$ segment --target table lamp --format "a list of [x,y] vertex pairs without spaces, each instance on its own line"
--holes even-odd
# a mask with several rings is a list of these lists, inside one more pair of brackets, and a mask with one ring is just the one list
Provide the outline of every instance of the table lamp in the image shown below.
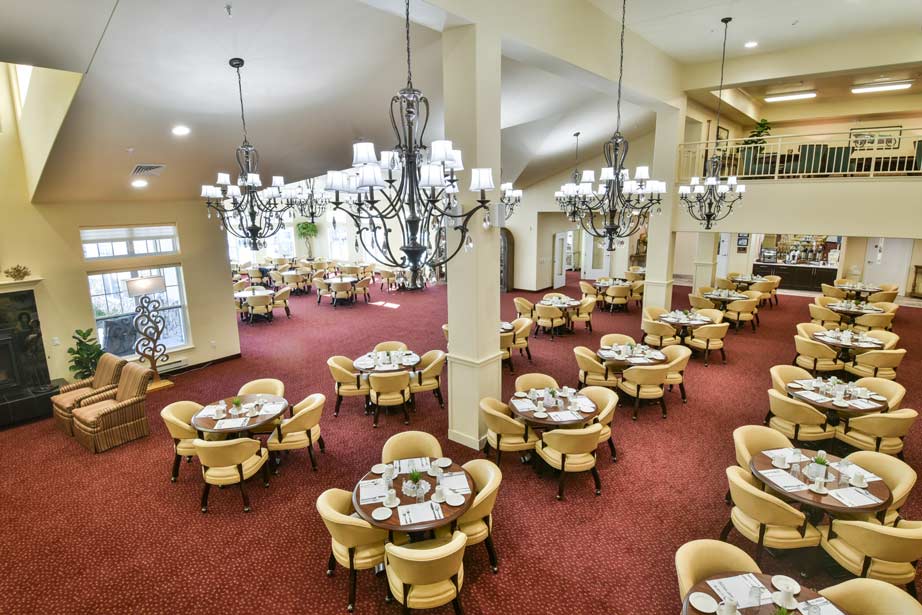
[[142,362],[146,359],[149,363],[154,375],[153,379],[148,386],[148,392],[173,386],[171,381],[160,378],[157,366],[159,362],[165,361],[169,358],[165,351],[166,347],[160,341],[165,325],[165,320],[160,313],[161,301],[150,296],[167,291],[163,275],[126,279],[126,288],[129,296],[136,299],[135,317],[133,323],[139,337],[135,345],[135,350]]

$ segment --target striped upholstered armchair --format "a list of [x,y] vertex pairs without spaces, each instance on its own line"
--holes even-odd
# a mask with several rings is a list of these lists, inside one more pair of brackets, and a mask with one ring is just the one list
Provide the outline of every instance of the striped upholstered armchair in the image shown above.
[[147,387],[153,376],[152,370],[138,363],[129,363],[122,369],[117,388],[82,400],[80,406],[73,410],[74,426],[74,435],[78,442],[92,452],[98,453],[149,434],[149,426],[145,411],[145,402]]
[[100,358],[93,376],[61,387],[57,395],[52,396],[53,413],[56,426],[69,436],[73,436],[73,410],[83,399],[116,389],[121,371],[127,361],[111,353],[104,353]]

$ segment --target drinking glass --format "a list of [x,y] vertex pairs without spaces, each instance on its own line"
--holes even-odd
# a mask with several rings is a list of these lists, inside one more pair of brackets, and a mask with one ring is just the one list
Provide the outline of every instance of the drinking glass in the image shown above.
[[801,470],[800,467],[800,463],[793,463],[790,465],[790,469],[789,471],[792,476],[796,478],[799,478]]
[[761,602],[762,588],[754,586],[749,589],[748,601],[751,606],[756,607],[760,606]]
[[791,457],[792,460],[799,463],[801,459],[800,459],[802,454],[801,449],[797,448],[792,448],[790,453]]

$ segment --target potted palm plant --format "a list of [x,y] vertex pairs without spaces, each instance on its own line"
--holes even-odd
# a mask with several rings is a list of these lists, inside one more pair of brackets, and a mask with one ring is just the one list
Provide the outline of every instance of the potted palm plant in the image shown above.
[[755,175],[760,173],[760,166],[757,159],[763,154],[763,146],[766,142],[764,137],[769,136],[772,128],[770,122],[764,118],[758,121],[750,132],[748,138],[743,141],[744,148],[742,153],[743,165],[743,175]]
[[312,251],[312,244],[311,240],[318,235],[318,228],[316,223],[310,222],[302,222],[295,225],[296,232],[299,238],[304,240],[306,245],[308,258],[313,258]]

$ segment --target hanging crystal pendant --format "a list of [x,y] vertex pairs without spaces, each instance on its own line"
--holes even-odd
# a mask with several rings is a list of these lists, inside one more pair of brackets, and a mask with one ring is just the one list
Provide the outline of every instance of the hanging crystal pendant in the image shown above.
[[474,248],[474,242],[472,236],[468,233],[464,241],[463,249],[465,253],[470,253]]
[[490,210],[486,209],[484,212],[482,225],[485,230],[489,230],[492,226],[492,222],[490,218]]

